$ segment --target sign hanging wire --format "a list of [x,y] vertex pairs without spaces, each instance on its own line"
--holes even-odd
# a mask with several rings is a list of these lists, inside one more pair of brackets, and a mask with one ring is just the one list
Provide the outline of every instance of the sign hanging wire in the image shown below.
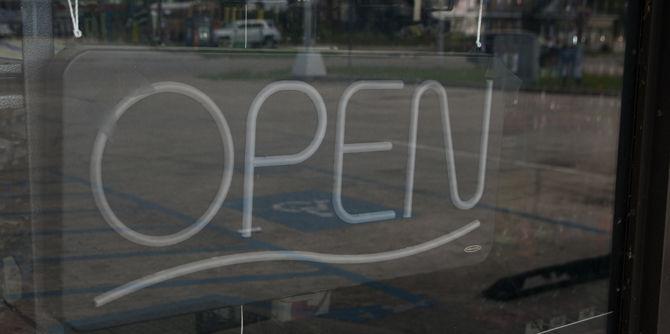
[[244,334],[244,305],[240,305],[240,333],[243,334]]
[[482,15],[483,15],[483,1],[485,0],[480,0],[480,3],[478,17],[477,33],[477,37],[476,44],[477,48],[481,48],[482,47],[481,38]]
[[245,20],[244,29],[244,46],[245,50],[247,48],[248,40],[248,1],[245,1],[245,15],[244,22]]
[[[79,28],[79,0],[68,0],[68,4],[71,18],[73,26],[73,34],[75,38],[81,38],[82,36],[82,32]],[[74,1],[74,10],[73,8],[72,1]]]

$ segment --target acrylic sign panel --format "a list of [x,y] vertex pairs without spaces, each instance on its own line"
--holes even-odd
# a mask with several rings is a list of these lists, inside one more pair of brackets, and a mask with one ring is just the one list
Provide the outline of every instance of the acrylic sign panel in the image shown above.
[[[318,56],[327,74],[307,77],[292,75],[294,67],[307,58],[291,53],[232,53],[160,52],[137,49],[85,49],[63,60],[62,85],[54,99],[54,112],[62,113],[63,164],[55,179],[63,184],[62,230],[49,238],[62,238],[56,268],[42,267],[59,274],[63,293],[56,298],[68,323],[83,328],[220,306],[272,299],[480,263],[490,251],[495,223],[496,180],[503,115],[514,97],[517,81],[495,58],[475,54],[435,56],[393,53],[325,53]],[[390,288],[383,293],[403,294]]]

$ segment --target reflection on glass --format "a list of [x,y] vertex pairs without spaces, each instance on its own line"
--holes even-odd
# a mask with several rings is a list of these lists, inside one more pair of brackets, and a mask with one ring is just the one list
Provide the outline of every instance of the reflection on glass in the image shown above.
[[624,38],[624,2],[620,0],[430,0],[78,1],[78,20],[83,36],[77,39],[67,1],[54,1],[50,8],[54,50],[36,91],[22,75],[36,64],[22,51],[41,42],[25,34],[20,2],[0,2],[0,109],[0,255],[2,262],[2,333],[30,329],[120,333],[143,332],[225,333],[236,331],[294,333],[540,333],[559,328],[571,333],[603,333],[608,316],[609,260],[620,91],[622,86]]

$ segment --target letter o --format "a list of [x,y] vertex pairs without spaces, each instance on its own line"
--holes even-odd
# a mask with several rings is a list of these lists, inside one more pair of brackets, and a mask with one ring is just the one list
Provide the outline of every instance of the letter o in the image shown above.
[[[222,112],[208,96],[196,88],[185,84],[173,82],[159,82],[151,85],[149,92],[142,92],[124,99],[117,105],[109,117],[103,124],[97,135],[92,152],[90,170],[91,188],[96,204],[107,223],[118,233],[129,241],[145,246],[160,247],[174,245],[186,240],[201,231],[214,217],[220,209],[227,195],[232,179],[234,156],[234,151],[232,138],[228,124]],[[102,177],[102,160],[109,135],[122,115],[132,106],[145,98],[160,93],[173,93],[186,96],[202,105],[214,119],[220,134],[224,150],[224,168],[220,185],[214,198],[205,212],[196,222],[180,231],[173,234],[162,236],[154,236],[143,234],[129,228],[115,215],[106,198]]]

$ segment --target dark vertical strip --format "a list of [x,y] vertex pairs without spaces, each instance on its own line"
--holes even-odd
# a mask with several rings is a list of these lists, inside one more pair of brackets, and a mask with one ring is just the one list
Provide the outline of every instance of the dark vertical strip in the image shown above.
[[660,278],[665,227],[666,205],[668,186],[668,149],[670,142],[669,111],[663,111],[659,102],[667,93],[667,86],[663,88],[664,72],[663,55],[669,41],[663,26],[663,18],[669,15],[667,1],[648,0],[644,1],[630,1],[628,5],[627,50],[621,120],[614,222],[612,279],[611,284],[611,305],[614,315],[609,332],[626,333],[657,333]]
[[[670,311],[670,191],[667,197],[665,227],[664,242],[662,259],[663,267],[661,271],[659,294],[659,308],[657,313],[659,318],[658,323],[658,333],[670,333]],[[670,97],[666,96],[663,109],[667,111],[670,110]],[[670,76],[667,72],[668,70],[666,67],[665,74],[666,78]],[[665,87],[669,87],[670,83],[666,83]]]
[[641,310],[641,332],[648,333],[670,333],[670,299],[670,245],[668,196],[670,192],[669,176],[670,162],[670,64],[667,60],[670,49],[670,3],[666,1],[657,1],[655,8],[658,12],[658,36],[657,45],[651,45],[650,49],[657,61],[657,67],[654,72],[658,77],[658,82],[656,86],[650,88],[650,94],[654,95],[653,104],[649,104],[650,114],[654,115],[652,122],[653,129],[651,167],[651,184],[648,205],[649,215],[647,221],[647,231],[643,244],[644,256],[641,298],[643,302]]
[[635,113],[635,104],[638,88],[638,77],[642,74],[639,70],[640,60],[640,47],[643,39],[641,23],[643,6],[641,2],[633,0],[627,2],[625,17],[626,45],[620,119],[619,138],[615,195],[612,246],[610,290],[610,309],[614,312],[609,323],[608,333],[613,333],[626,326],[627,320],[622,319],[622,314],[628,306],[624,297],[627,292],[625,286],[629,284],[626,272],[628,266],[625,260],[627,251],[627,243],[629,220],[628,216],[631,211],[632,168],[633,150],[633,140]]

